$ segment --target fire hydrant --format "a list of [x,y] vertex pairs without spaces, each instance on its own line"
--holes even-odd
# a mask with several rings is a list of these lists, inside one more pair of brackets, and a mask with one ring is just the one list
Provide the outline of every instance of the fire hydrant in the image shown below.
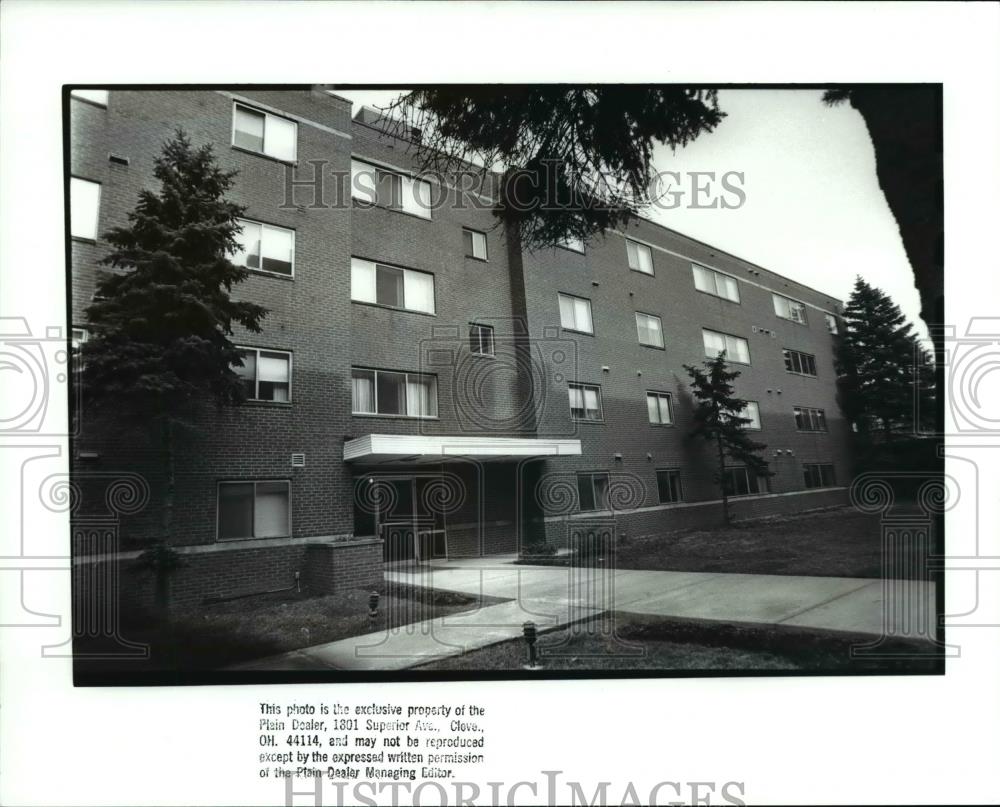
[[536,644],[537,640],[537,629],[536,624],[532,621],[526,621],[522,627],[524,637],[528,647],[529,662],[527,666],[528,669],[538,669]]

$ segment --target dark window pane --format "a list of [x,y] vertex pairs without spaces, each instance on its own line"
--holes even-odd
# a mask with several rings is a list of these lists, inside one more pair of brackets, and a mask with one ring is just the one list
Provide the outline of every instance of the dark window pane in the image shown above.
[[404,274],[402,270],[379,265],[376,269],[376,299],[379,304],[399,307],[403,307],[404,293]]
[[463,237],[466,256],[474,257],[473,238],[473,234],[467,230],[463,230]]
[[377,173],[377,203],[383,206],[396,209],[401,208],[401,188],[400,179],[397,175],[379,170]]
[[679,473],[675,471],[661,471],[657,473],[657,480],[660,503],[665,503],[676,502],[680,500]]
[[595,505],[593,491],[593,475],[579,475],[578,480],[579,510],[583,511],[590,511],[595,509]]
[[405,410],[405,376],[400,373],[379,372],[376,378],[378,414],[403,414]]
[[252,483],[220,484],[219,493],[219,539],[234,538],[248,538],[253,537],[253,531],[254,487]]

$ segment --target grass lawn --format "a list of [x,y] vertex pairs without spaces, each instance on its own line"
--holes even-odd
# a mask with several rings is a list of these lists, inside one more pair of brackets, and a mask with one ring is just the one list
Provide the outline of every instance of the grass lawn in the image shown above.
[[862,514],[851,508],[836,509],[743,522],[729,527],[689,530],[635,538],[617,547],[615,564],[619,568],[628,569],[874,578],[882,577],[881,523],[877,515]]
[[[855,637],[797,629],[679,620],[618,612],[610,622],[603,622],[601,617],[541,635],[538,640],[539,660],[545,670],[597,671],[618,670],[679,671],[784,671],[840,674],[849,673],[901,672],[942,673],[943,662],[928,643],[895,641],[891,650],[919,658],[898,658],[890,660],[851,659],[850,646],[871,641],[871,637]],[[521,670],[528,660],[525,642],[519,638],[416,667],[414,671]]]
[[[385,630],[388,624],[398,626],[501,602],[495,598],[470,596],[448,592],[435,592],[394,583],[383,583],[378,589],[382,595],[377,619],[369,618],[368,601],[371,588],[349,590],[339,594],[319,597],[291,592],[236,600],[202,607],[201,611],[174,615],[167,623],[132,621],[122,626],[122,635],[130,641],[147,643],[151,647],[149,661],[123,661],[119,662],[76,660],[83,670],[210,670],[237,663],[349,637]],[[73,644],[76,654],[102,649],[92,641],[77,638]]]

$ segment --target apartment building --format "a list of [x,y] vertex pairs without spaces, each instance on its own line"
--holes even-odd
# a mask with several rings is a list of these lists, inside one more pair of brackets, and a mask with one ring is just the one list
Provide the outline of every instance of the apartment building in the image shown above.
[[[836,406],[833,355],[840,303],[822,293],[645,219],[590,241],[530,253],[499,229],[488,201],[419,175],[411,142],[388,134],[375,111],[362,110],[352,119],[351,103],[318,87],[291,90],[75,91],[70,99],[71,316],[75,339],[86,339],[85,309],[93,297],[100,258],[108,252],[100,234],[125,222],[142,188],[156,189],[152,165],[164,141],[182,128],[196,145],[212,143],[220,166],[239,172],[230,199],[246,206],[241,249],[232,259],[248,267],[251,277],[233,292],[269,309],[262,334],[238,333],[249,400],[239,407],[207,410],[196,431],[183,437],[177,461],[173,541],[188,562],[173,581],[178,606],[296,585],[323,592],[378,581],[385,560],[427,560],[515,551],[529,539],[564,544],[572,524],[603,523],[637,536],[716,521],[720,505],[712,452],[691,435],[692,398],[684,366],[723,350],[742,373],[737,383],[774,476],[762,480],[738,465],[725,471],[737,517],[798,511],[845,502],[849,470],[848,429]],[[148,505],[116,521],[125,566],[157,530],[163,457],[142,435],[110,427],[81,413],[72,469],[82,489],[125,475],[149,493]],[[83,504],[75,515],[74,533],[81,535],[100,507]],[[139,600],[151,597],[149,580],[130,589]],[[105,562],[77,547],[78,563]]]

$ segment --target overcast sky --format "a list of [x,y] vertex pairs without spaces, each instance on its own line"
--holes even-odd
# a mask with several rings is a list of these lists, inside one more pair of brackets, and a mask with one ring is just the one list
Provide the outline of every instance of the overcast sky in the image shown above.
[[[712,134],[704,134],[688,146],[673,154],[668,147],[658,147],[653,161],[657,171],[714,172],[717,178],[730,171],[742,172],[745,203],[737,209],[693,209],[685,203],[675,209],[651,209],[643,213],[651,219],[846,301],[857,274],[889,294],[921,335],[927,331],[919,315],[919,297],[894,219],[878,185],[872,146],[862,117],[848,105],[830,108],[823,104],[819,90],[726,90],[719,93],[719,106],[728,115]],[[384,106],[399,94],[395,92],[336,91],[356,104]]]

